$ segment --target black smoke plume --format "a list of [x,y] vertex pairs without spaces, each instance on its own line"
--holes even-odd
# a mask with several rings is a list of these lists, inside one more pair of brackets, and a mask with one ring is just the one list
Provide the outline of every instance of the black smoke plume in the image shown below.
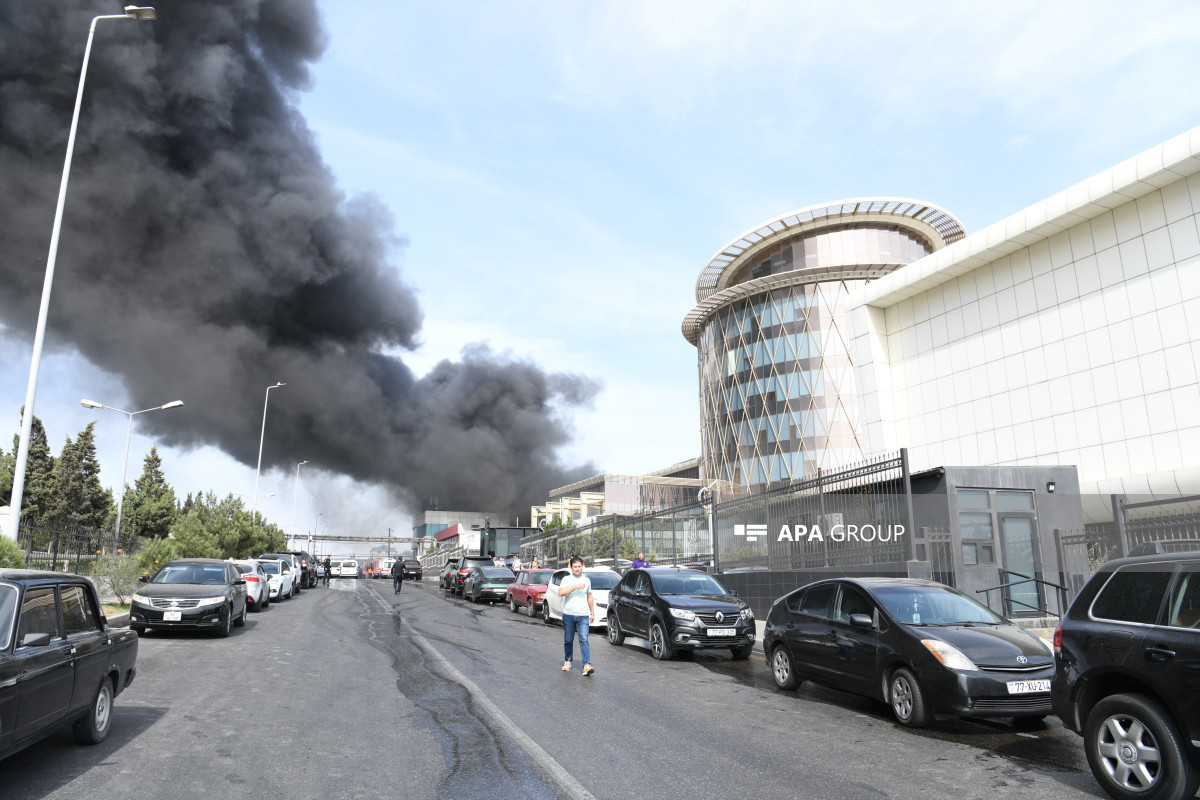
[[[393,489],[415,510],[436,495],[442,508],[508,510],[524,514],[529,504],[545,501],[547,489],[578,479],[593,467],[564,468],[554,452],[571,434],[561,411],[587,402],[598,387],[590,379],[545,371],[478,346],[418,379],[395,353],[417,345],[422,311],[390,259],[401,244],[388,211],[372,198],[346,198],[338,189],[294,100],[312,81],[309,67],[324,52],[325,36],[314,0],[167,0],[157,3],[159,22],[103,21],[97,28],[66,207],[47,340],[48,347],[72,346],[99,367],[122,378],[137,409],[179,396],[188,406],[180,413],[145,416],[140,423],[163,443],[179,446],[212,444],[247,465],[256,462],[264,388],[280,379],[289,385],[272,393],[265,467],[309,459],[315,466]],[[59,180],[89,21],[97,14],[120,13],[121,3],[62,0],[29,3],[3,0],[0,17],[0,317],[12,333],[32,337]],[[6,379],[24,383],[24,365],[8,365]]]

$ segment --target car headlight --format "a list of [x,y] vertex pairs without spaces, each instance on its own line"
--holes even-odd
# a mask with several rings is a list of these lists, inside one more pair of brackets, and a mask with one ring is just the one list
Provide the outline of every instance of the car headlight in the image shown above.
[[152,605],[150,598],[139,594],[133,594],[131,599],[133,603],[134,602],[140,603],[146,605]]
[[742,609],[740,613],[740,617],[744,620],[749,621],[754,619],[753,613],[751,609],[747,607]]
[[695,613],[691,610],[674,608],[673,607],[669,609],[672,616],[676,618],[690,621],[694,621],[696,617]]
[[215,597],[205,598],[198,601],[198,606],[203,606],[220,604],[226,601],[227,597],[223,595]]
[[945,666],[951,669],[973,671],[979,669],[960,651],[951,645],[939,640],[924,639],[920,642]]

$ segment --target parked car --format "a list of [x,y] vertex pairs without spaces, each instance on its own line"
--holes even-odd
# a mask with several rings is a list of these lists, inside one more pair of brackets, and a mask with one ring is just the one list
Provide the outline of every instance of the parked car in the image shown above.
[[239,560],[229,559],[237,568],[246,582],[247,597],[246,601],[249,608],[254,611],[263,611],[269,606],[270,599],[269,578],[257,560]]
[[285,561],[289,564],[292,575],[293,591],[295,595],[299,595],[304,587],[304,576],[300,557],[290,552],[283,551],[275,553],[264,553],[257,557],[260,559],[268,559],[281,560]]
[[459,558],[450,558],[446,563],[441,570],[439,580],[439,588],[444,591],[448,591],[457,573]]
[[70,574],[17,569],[0,569],[0,758],[4,758],[61,729],[71,726],[76,742],[94,745],[104,740],[111,727],[113,698],[129,687],[135,676],[138,637],[134,632],[109,629],[93,584],[86,578]]
[[[595,616],[592,627],[607,627],[608,621],[610,591],[619,583],[620,575],[606,567],[585,567],[582,574],[591,581]],[[561,621],[565,598],[556,593],[563,579],[571,574],[570,569],[560,569],[553,572],[543,596],[542,611],[543,621],[549,625],[553,619]]]
[[258,562],[268,576],[269,600],[280,599],[278,600],[289,599],[294,595],[294,586],[291,567],[288,562],[271,559],[263,559]]
[[975,717],[1042,718],[1051,712],[1049,691],[1054,669],[1053,656],[1041,640],[955,589],[932,581],[896,577],[825,580],[800,588],[776,600],[767,616],[763,647],[775,683],[782,689],[795,689],[804,679],[887,702],[898,722],[909,727],[925,727],[935,714]]
[[1111,561],[1100,567],[1079,593],[1053,635],[1057,669],[1052,684],[1053,709],[1064,725],[1082,736],[1088,764],[1101,787],[1114,798],[1153,798],[1163,800],[1194,797],[1200,782],[1200,552],[1167,552]]
[[246,596],[246,582],[233,564],[215,559],[192,558],[169,562],[150,578],[142,577],[143,584],[131,598],[130,611],[130,629],[140,633],[149,628],[194,628],[214,630],[219,636],[229,636],[231,625],[242,627],[245,623],[247,611]]
[[538,570],[523,570],[518,574],[515,581],[509,585],[507,595],[510,609],[514,614],[522,607],[526,608],[528,616],[532,618],[541,611],[544,595],[547,589],[547,584],[554,571],[540,569]]
[[463,582],[463,597],[477,603],[484,598],[490,603],[497,600],[504,600],[508,587],[515,579],[514,573],[506,567],[486,566],[473,566]]
[[352,559],[345,559],[341,560],[333,561],[331,571],[332,577],[354,578],[356,579],[360,577],[360,570],[359,561]]
[[304,589],[315,587],[317,582],[318,574],[318,569],[316,560],[306,551],[300,550],[298,551],[282,551],[283,553],[294,556],[298,559],[298,565],[301,571],[301,576],[298,583],[299,588]]
[[419,560],[413,559],[406,559],[403,563],[404,579],[414,579],[419,581],[423,579],[423,567]]
[[648,639],[652,656],[660,660],[670,659],[677,650],[728,648],[735,659],[747,659],[752,652],[756,631],[753,614],[748,604],[729,591],[712,576],[701,572],[675,567],[649,567],[629,571],[609,595],[608,622],[608,641],[620,646],[628,635]]
[[495,566],[492,557],[478,556],[469,556],[462,556],[453,574],[452,579],[448,581],[449,586],[447,590],[459,595],[463,595],[463,583],[471,568],[475,566]]

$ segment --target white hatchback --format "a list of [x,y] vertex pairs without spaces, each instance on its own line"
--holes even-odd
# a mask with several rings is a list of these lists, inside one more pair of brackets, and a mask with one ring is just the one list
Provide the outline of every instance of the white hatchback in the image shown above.
[[[621,576],[612,569],[605,567],[585,567],[582,574],[591,581],[595,615],[592,627],[607,627],[607,619],[609,592],[619,581]],[[569,569],[560,569],[555,571],[549,581],[542,605],[542,619],[548,625],[553,620],[561,621],[563,605],[565,598],[558,595],[557,591],[563,579],[572,574]]]
[[289,562],[275,559],[257,559],[258,564],[262,567],[268,578],[270,600],[281,599],[290,599],[293,595],[295,590],[293,572]]

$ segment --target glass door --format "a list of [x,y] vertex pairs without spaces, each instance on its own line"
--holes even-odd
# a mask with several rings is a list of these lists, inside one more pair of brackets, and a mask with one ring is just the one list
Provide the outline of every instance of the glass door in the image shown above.
[[[1013,583],[1026,577],[1033,578],[1041,577],[1037,555],[1037,539],[1034,519],[1027,516],[1002,516],[1000,520],[1001,543],[1004,569],[1021,575],[1004,574],[1004,583]],[[1043,614],[1042,594],[1040,584],[1029,582],[1007,587],[1004,591],[1007,616],[1031,616]]]

